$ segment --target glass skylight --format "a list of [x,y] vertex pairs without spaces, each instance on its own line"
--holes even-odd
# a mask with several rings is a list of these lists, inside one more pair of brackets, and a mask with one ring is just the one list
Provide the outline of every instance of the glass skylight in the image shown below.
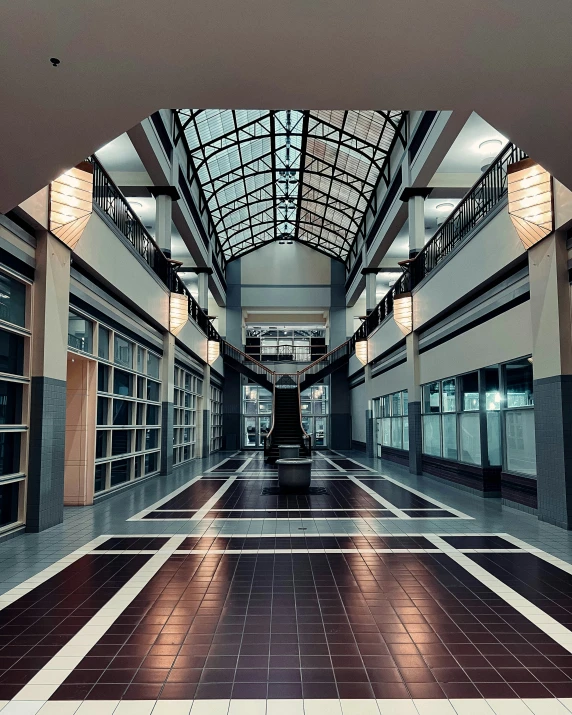
[[336,258],[345,259],[373,192],[379,181],[403,115],[401,111],[289,110],[201,110],[179,109],[178,113],[189,149],[195,173],[202,186],[217,233],[227,259],[235,258],[274,240],[297,240]]

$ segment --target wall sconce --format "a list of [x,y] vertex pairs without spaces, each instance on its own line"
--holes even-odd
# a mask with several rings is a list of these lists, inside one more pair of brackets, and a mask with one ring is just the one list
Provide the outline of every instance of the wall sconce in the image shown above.
[[216,361],[220,354],[220,344],[218,340],[208,340],[207,349],[207,361],[210,366]]
[[399,328],[404,335],[407,335],[412,332],[413,326],[413,301],[411,292],[407,292],[395,296],[393,302],[393,313],[394,319]]
[[93,210],[93,165],[85,160],[50,183],[49,230],[73,251],[79,241]]
[[366,338],[361,340],[357,340],[355,344],[355,352],[356,356],[360,362],[365,366],[368,362],[368,342]]
[[174,335],[178,335],[187,322],[189,313],[189,306],[188,297],[186,294],[172,293],[170,295],[170,313],[169,330]]
[[552,182],[552,176],[532,159],[525,159],[507,166],[508,181],[508,212],[520,239],[525,249],[529,249],[553,231],[554,222]]

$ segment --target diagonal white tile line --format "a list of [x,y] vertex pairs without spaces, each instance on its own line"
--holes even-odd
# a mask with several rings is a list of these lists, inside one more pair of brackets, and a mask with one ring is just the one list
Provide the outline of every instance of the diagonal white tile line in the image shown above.
[[[500,536],[522,550],[532,554],[545,561],[559,568],[567,573],[572,575],[572,564],[566,562],[559,558],[554,556],[519,539],[508,534],[497,534]],[[506,548],[504,551],[508,551]]]
[[383,505],[394,513],[398,518],[406,520],[412,520],[412,518],[401,510],[396,507],[390,502],[384,498],[372,489],[363,483],[355,476],[348,475],[348,479],[361,488],[379,503]]
[[205,470],[205,474],[213,472],[213,470],[217,469],[230,460],[234,458],[241,453],[237,451],[236,451],[228,457],[215,464],[211,467],[209,469]]
[[241,473],[245,471],[246,467],[252,462],[254,458],[252,457],[246,459],[243,465],[236,470],[237,473]]
[[225,482],[215,493],[189,520],[192,521],[201,521],[217,502],[223,494],[227,491],[237,478],[236,473],[227,477]]
[[32,679],[12,700],[27,701],[48,700],[71,672],[81,661],[161,568],[182,543],[186,535],[172,536],[151,558],[97,613]]
[[347,471],[340,466],[327,457],[322,455],[322,458],[332,465],[336,470],[345,473]]
[[54,576],[62,571],[85,555],[92,552],[94,548],[106,541],[110,537],[102,535],[94,539],[73,552],[57,561],[12,589],[0,595],[0,610],[2,610],[22,596],[28,593]]
[[565,649],[572,653],[572,632],[511,588],[476,563],[465,554],[450,545],[440,537],[432,534],[425,534],[425,537],[478,580],[499,596]]
[[438,508],[446,510],[455,515],[461,518],[474,520],[474,518],[439,501],[432,497],[427,496],[426,494],[396,480],[384,474],[382,474],[385,480],[389,481],[426,500],[436,505]]
[[143,519],[143,517],[157,509],[198,481],[203,478],[203,475],[198,475],[156,502],[152,504],[125,521],[138,521]]

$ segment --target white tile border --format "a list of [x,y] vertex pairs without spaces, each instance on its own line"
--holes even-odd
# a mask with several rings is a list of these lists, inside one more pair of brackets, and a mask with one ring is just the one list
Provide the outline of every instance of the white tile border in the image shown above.
[[157,510],[161,506],[203,478],[203,474],[196,476],[178,488],[174,490],[161,499],[150,505],[141,511],[130,517],[126,521],[141,521],[145,515]]

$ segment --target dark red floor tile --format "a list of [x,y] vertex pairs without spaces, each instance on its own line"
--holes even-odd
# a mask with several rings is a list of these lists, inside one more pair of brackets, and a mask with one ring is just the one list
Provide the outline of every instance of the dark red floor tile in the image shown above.
[[423,683],[415,682],[410,682],[406,684],[411,697],[423,699],[432,698],[437,699],[446,697],[442,689],[439,684],[435,682],[431,683],[421,682]]
[[185,700],[193,699],[195,695],[197,687],[196,683],[175,683],[167,682],[164,686],[159,697],[160,699]]
[[268,683],[268,699],[302,699],[302,685],[297,683]]
[[370,684],[365,682],[341,682],[337,681],[337,686],[340,699],[368,699],[374,697],[373,690]]

